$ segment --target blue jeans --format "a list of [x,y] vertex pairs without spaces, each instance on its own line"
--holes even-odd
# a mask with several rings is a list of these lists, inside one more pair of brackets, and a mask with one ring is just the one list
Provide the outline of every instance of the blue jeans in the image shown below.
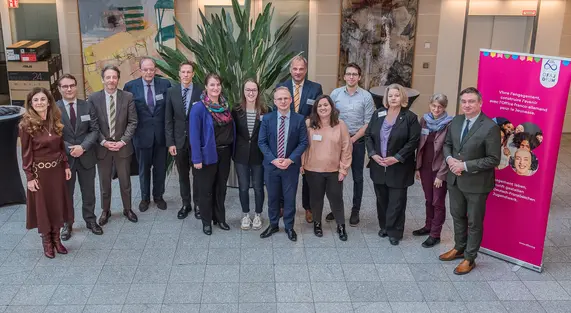
[[243,213],[250,213],[249,202],[249,196],[250,178],[252,180],[255,198],[255,213],[262,213],[264,198],[264,172],[263,165],[251,165],[234,163],[238,177],[239,189],[239,197]]

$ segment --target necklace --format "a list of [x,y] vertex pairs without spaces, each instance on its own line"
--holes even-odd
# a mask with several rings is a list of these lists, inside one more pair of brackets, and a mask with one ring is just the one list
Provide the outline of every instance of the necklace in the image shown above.
[[44,128],[43,126],[44,130],[46,130],[47,133],[48,131],[48,135],[51,136],[52,136],[51,132],[44,126]]

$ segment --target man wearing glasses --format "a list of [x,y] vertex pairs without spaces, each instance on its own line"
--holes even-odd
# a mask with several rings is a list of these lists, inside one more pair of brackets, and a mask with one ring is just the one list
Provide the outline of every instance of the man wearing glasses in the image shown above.
[[[82,199],[82,214],[87,227],[96,235],[102,235],[104,230],[97,224],[94,210],[96,201],[95,188],[96,165],[97,161],[94,145],[96,145],[99,134],[99,126],[96,114],[95,109],[91,104],[83,100],[77,98],[77,82],[75,77],[70,74],[65,74],[58,80],[58,87],[63,99],[56,102],[62,114],[62,122],[64,126],[62,134],[72,175],[70,180],[67,181],[69,194],[72,204],[74,203],[73,198],[76,179],[78,179],[80,187]],[[72,235],[73,224],[73,220],[65,222],[61,234],[61,239],[65,241],[70,239]]]
[[[351,170],[354,184],[353,187],[353,199],[352,210],[349,222],[350,226],[357,226],[359,222],[359,213],[361,206],[363,190],[363,178],[365,151],[365,141],[364,135],[374,110],[373,100],[371,94],[358,86],[361,76],[361,69],[356,63],[350,63],[345,66],[344,77],[347,86],[340,87],[336,89],[331,93],[331,97],[340,113],[339,118],[344,121],[348,128],[353,146]],[[333,214],[329,213],[326,217],[327,222],[334,220]]]
[[124,90],[132,93],[137,111],[138,123],[133,139],[135,153],[139,166],[139,175],[141,194],[141,201],[139,205],[140,213],[148,210],[150,204],[151,188],[151,168],[152,172],[153,187],[152,192],[154,202],[160,210],[167,210],[167,205],[163,197],[165,190],[167,147],[165,140],[165,118],[166,92],[171,85],[168,80],[156,76],[156,65],[153,59],[144,56],[139,62],[140,70],[142,77],[131,81],[125,84]]

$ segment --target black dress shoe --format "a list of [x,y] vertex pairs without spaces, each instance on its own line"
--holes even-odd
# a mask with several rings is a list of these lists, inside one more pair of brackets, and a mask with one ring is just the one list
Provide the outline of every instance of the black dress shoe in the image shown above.
[[139,210],[140,212],[144,212],[148,210],[149,209],[150,201],[148,200],[141,200],[139,204]]
[[225,222],[221,222],[219,223],[218,224],[219,228],[223,230],[230,230],[230,226]]
[[285,231],[287,235],[289,240],[294,241],[294,242],[297,241],[297,235],[294,229],[286,229]]
[[382,238],[384,238],[388,236],[388,235],[385,229],[381,228],[378,233],[378,235]]
[[350,226],[354,227],[358,225],[360,221],[359,216],[359,211],[353,210],[351,213],[349,222]]
[[326,221],[331,221],[335,220],[335,218],[332,212],[331,211],[328,215],[327,213],[325,220],[326,218]]
[[101,215],[99,220],[99,224],[100,226],[104,226],[108,221],[111,215],[111,212],[109,211],[103,211]]
[[167,204],[163,198],[162,197],[160,198],[153,199],[155,200],[153,201],[157,204],[157,208],[161,210],[166,210],[167,208]]
[[187,206],[183,206],[178,212],[177,217],[179,219],[185,219],[188,215],[191,210],[191,207]]
[[272,234],[279,232],[279,227],[277,226],[271,226],[271,225],[263,231],[260,235],[261,238],[267,238],[271,236],[272,236]]
[[423,227],[422,228],[415,230],[412,232],[413,236],[422,236],[430,234],[430,230],[427,229]]
[[103,231],[101,227],[95,222],[89,222],[87,223],[86,224],[86,228],[91,230],[93,234],[98,235],[102,235],[103,233]]
[[422,247],[427,248],[433,247],[434,246],[439,243],[440,243],[440,238],[435,238],[430,236],[422,243]]
[[211,235],[212,233],[212,226],[208,225],[203,225],[203,233],[207,235]]
[[321,223],[319,222],[314,222],[314,233],[317,237],[321,237],[323,236],[323,232]]
[[123,215],[131,222],[135,223],[138,222],[138,218],[136,214],[131,210],[129,209],[130,210],[125,210],[123,211]]
[[399,240],[395,238],[391,237],[389,237],[389,240],[390,244],[394,246],[399,245]]
[[61,240],[66,241],[70,239],[72,234],[72,225],[68,224],[69,223],[64,223],[64,225],[61,231],[61,236],[60,234]]
[[201,216],[199,207],[195,205],[194,207],[195,211],[194,215],[196,219],[201,219]]
[[337,232],[339,235],[339,239],[342,241],[347,241],[348,237],[347,238],[346,228],[345,224],[341,224],[340,226],[338,223],[337,228]]

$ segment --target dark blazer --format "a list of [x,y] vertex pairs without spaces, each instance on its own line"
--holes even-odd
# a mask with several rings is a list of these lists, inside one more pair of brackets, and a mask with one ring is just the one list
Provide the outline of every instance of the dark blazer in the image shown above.
[[[182,101],[182,88],[180,83],[176,83],[167,90],[165,117],[165,129],[166,145],[167,147],[174,146],[178,149],[183,149],[184,143],[188,140],[187,136],[189,128],[189,123],[190,111],[187,116],[184,110],[184,105]],[[189,108],[189,112],[191,109],[193,104],[200,101],[200,97],[204,89],[199,85],[193,84]]]
[[[65,107],[63,100],[58,100],[56,103],[61,112],[62,122],[64,126],[62,135],[64,142],[70,168],[74,166],[76,159],[78,159],[81,165],[87,169],[93,168],[97,162],[95,151],[99,134],[99,126],[95,108],[89,103],[78,98],[74,108],[77,114],[76,125],[75,129],[72,128],[69,116]],[[85,152],[79,158],[71,157],[69,147],[75,145],[81,145]]]
[[472,126],[461,143],[460,138],[465,119],[465,115],[458,115],[451,121],[450,126],[443,149],[445,159],[450,156],[460,160],[466,162],[467,171],[462,172],[461,176],[456,176],[449,170],[447,180],[448,184],[457,184],[458,188],[463,192],[470,193],[488,193],[495,187],[495,168],[499,165],[501,158],[501,138],[499,126],[482,112]]
[[[369,167],[371,178],[375,184],[385,184],[392,188],[405,188],[414,184],[415,158],[415,151],[418,145],[421,130],[417,115],[407,109],[402,108],[400,113],[396,119],[388,140],[387,151],[387,157],[392,156],[396,158],[399,162],[385,168],[374,161],[370,160],[367,167]],[[380,135],[381,127],[386,117],[382,112],[386,112],[386,108],[382,107],[374,112],[366,130],[365,135],[366,146],[369,158],[375,155],[381,155],[381,140]]]
[[263,155],[258,145],[258,139],[262,116],[256,119],[251,137],[248,128],[248,124],[246,112],[243,110],[233,110],[232,114],[236,127],[235,149],[234,158],[233,158],[236,163],[250,165],[261,165],[263,160]]
[[[432,171],[437,173],[437,178],[443,181],[446,181],[448,171],[448,167],[444,159],[443,147],[450,124],[449,122],[442,130],[436,132],[434,142],[434,156],[431,161],[432,165]],[[425,149],[425,145],[427,138],[428,134],[422,134],[422,130],[416,157],[416,170],[419,170],[422,166]],[[421,130],[426,128],[426,121],[422,117],[420,121]]]
[[[306,79],[303,84],[302,90],[302,94],[300,96],[300,107],[298,113],[306,117],[310,115],[312,108],[313,103],[317,97],[321,96],[323,93],[321,84],[311,81]],[[288,88],[292,96],[292,102],[291,106],[292,112],[295,107],[293,101],[294,90],[293,89],[293,83],[292,79],[288,79],[288,80],[284,82],[277,85],[276,88],[279,87],[284,86]]]
[[165,146],[165,112],[166,94],[167,90],[171,85],[169,81],[162,78],[154,77],[155,103],[154,112],[151,112],[147,104],[145,90],[142,78],[132,80],[126,83],[123,90],[132,93],[137,112],[138,122],[138,126],[133,137],[133,143],[135,148],[150,148],[155,144],[159,146]]
[[105,91],[101,90],[93,93],[89,96],[88,101],[95,109],[99,125],[99,134],[96,152],[98,159],[103,159],[109,150],[100,144],[104,140],[123,141],[127,144],[117,152],[120,157],[124,158],[133,154],[133,147],[131,141],[137,127],[137,113],[131,92],[117,90],[116,111],[115,134],[115,138],[110,138],[110,130],[107,112],[106,99]]
[[[190,114],[189,128],[191,153],[191,162],[194,164],[210,165],[218,162],[218,158],[215,139],[214,122],[211,113],[206,108],[201,100],[193,105]],[[234,132],[233,138],[236,139],[236,129],[234,121],[232,121],[233,132]]]
[[[304,117],[300,114],[291,111],[290,116],[288,138],[285,156],[295,162],[289,167],[294,166],[298,168],[301,166],[301,156],[308,146],[307,131]],[[260,149],[264,157],[263,165],[267,167],[274,168],[276,167],[270,162],[277,158],[278,136],[277,119],[279,113],[277,110],[268,114],[263,118],[260,129],[258,143]]]

